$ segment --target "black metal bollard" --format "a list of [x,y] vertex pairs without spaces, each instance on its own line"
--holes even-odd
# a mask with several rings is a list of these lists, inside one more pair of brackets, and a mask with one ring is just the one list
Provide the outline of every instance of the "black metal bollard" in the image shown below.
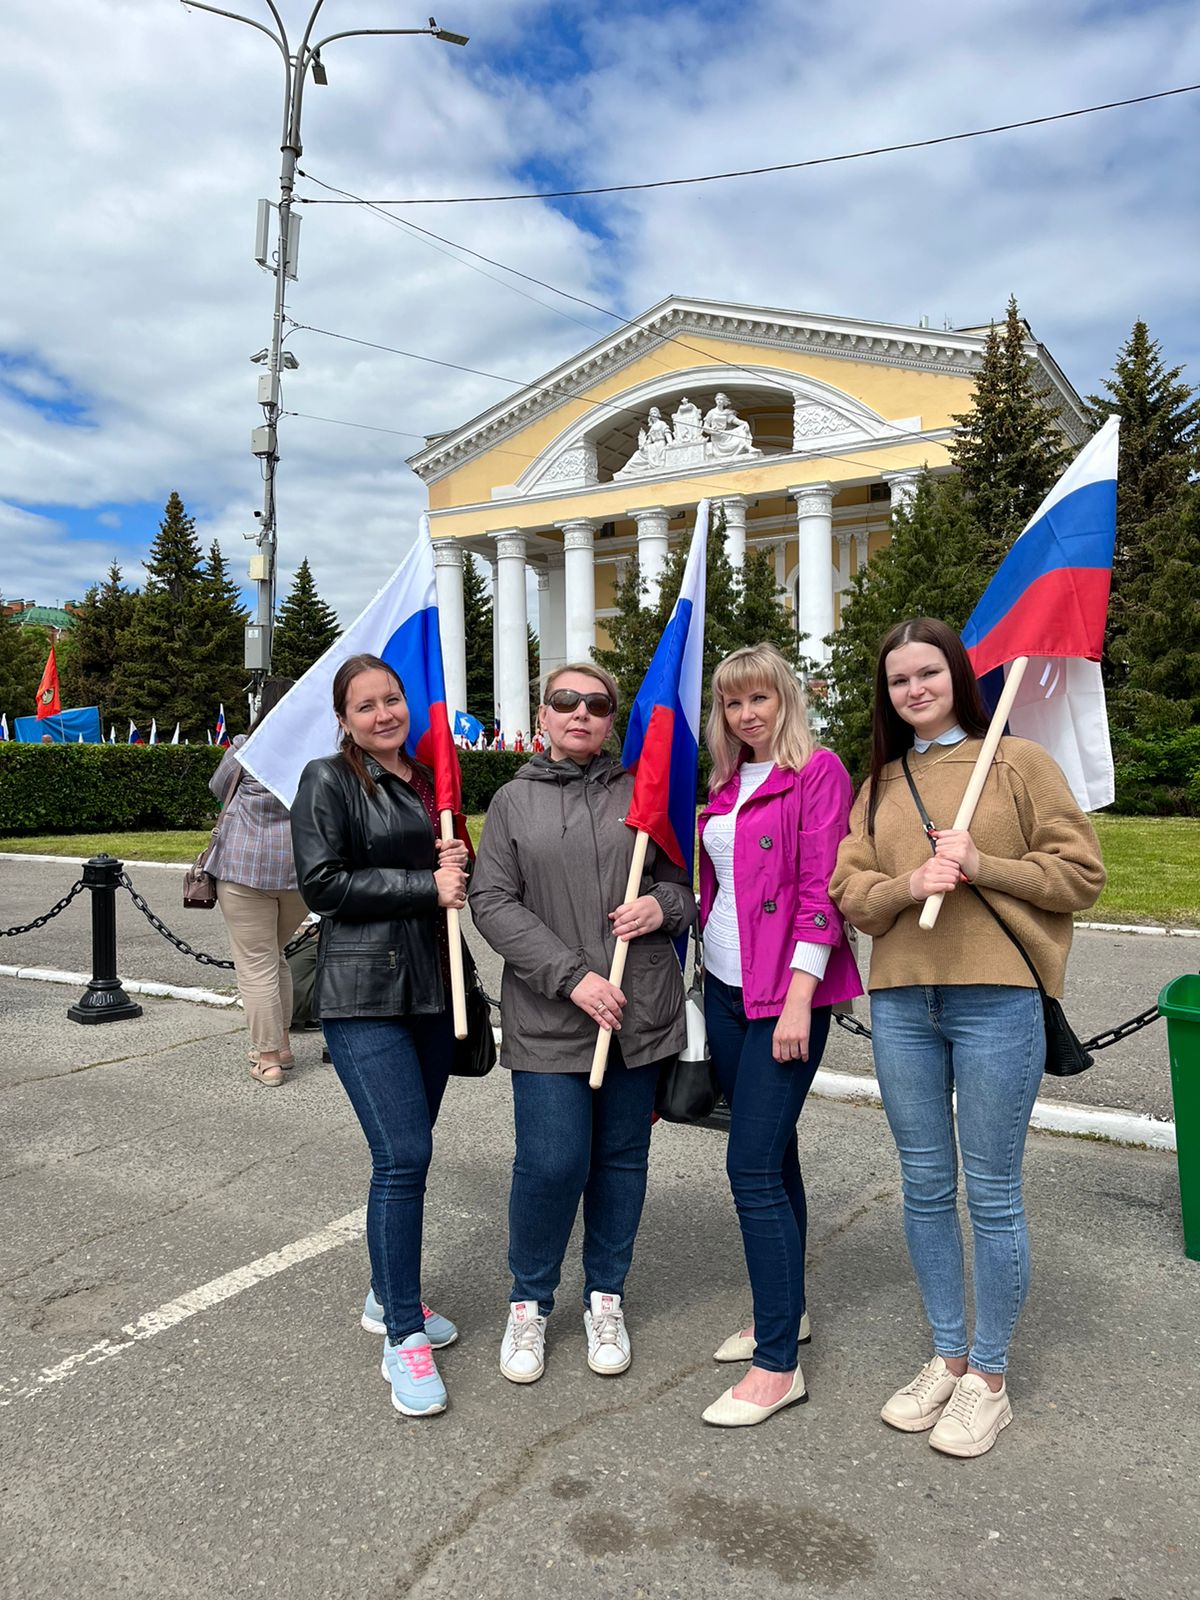
[[121,861],[106,854],[92,857],[85,865],[82,876],[84,884],[91,892],[93,975],[82,998],[67,1010],[68,1018],[82,1024],[96,1024],[142,1016],[142,1008],[126,996],[117,973],[117,955],[115,895],[123,865]]

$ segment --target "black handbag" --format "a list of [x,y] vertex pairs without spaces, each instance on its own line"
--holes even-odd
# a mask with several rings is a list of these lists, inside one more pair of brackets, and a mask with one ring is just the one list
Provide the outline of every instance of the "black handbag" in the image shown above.
[[491,1018],[491,1001],[484,990],[472,958],[464,940],[463,947],[467,1031],[467,1037],[462,1040],[455,1040],[453,1062],[450,1070],[452,1075],[479,1078],[487,1075],[495,1065],[497,1054]]
[[[967,883],[968,887],[993,918],[1021,956],[1034,979],[1042,1001],[1046,1049],[1044,1068],[1045,1074],[1060,1077],[1078,1075],[1093,1065],[1093,1058],[1075,1034],[1059,1001],[1047,993],[1035,965],[1018,937],[975,884]],[[906,754],[902,758],[903,771],[931,846],[936,852],[936,845],[933,837],[934,827],[916,788]]]
[[664,1063],[659,1071],[654,1108],[661,1120],[682,1124],[696,1124],[704,1121],[712,1115],[720,1095],[720,1087],[707,1045],[703,1005],[703,950],[698,924],[694,924],[695,955],[693,979],[685,1000],[685,1014],[688,1030],[688,1041],[678,1056]]

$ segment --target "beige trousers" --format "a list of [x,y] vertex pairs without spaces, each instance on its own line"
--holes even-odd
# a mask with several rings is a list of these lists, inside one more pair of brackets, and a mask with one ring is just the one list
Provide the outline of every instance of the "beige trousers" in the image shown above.
[[291,1019],[293,1000],[292,976],[281,952],[308,912],[299,890],[262,891],[235,882],[217,881],[218,900],[228,930],[236,972],[253,1048],[259,1052],[282,1051]]

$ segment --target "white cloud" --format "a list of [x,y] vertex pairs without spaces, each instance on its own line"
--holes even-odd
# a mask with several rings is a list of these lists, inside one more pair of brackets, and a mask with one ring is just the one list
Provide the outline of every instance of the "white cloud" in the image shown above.
[[[267,39],[228,20],[147,0],[10,0],[0,89],[0,141],[23,154],[6,172],[6,282],[0,313],[0,440],[5,495],[25,504],[97,509],[115,529],[121,506],[162,503],[174,488],[239,569],[262,490],[249,447],[257,369],[246,360],[269,336],[273,281],[251,262],[256,199],[276,194],[283,74]],[[1200,19],[1193,5],[926,1],[898,7],[877,0],[810,13],[785,0],[748,8],[540,6],[529,0],[455,0],[440,20],[475,36],[465,53],[427,39],[342,40],[326,52],[329,86],[306,89],[302,168],[368,197],[506,189],[531,161],[598,183],[679,175],[826,154],[1019,118],[1191,81],[1200,62]],[[964,144],[737,183],[662,190],[604,203],[602,239],[547,205],[419,208],[407,218],[628,315],[673,291],[890,320],[973,323],[1001,313],[1009,291],[1082,391],[1095,390],[1137,315],[1200,381],[1195,314],[1198,96]],[[555,301],[573,322],[457,264],[400,229],[354,207],[304,206],[299,282],[289,286],[289,312],[298,322],[525,380],[610,328],[603,316]],[[285,417],[279,483],[281,588],[306,554],[324,594],[347,614],[363,604],[406,546],[426,495],[403,461],[421,441]],[[285,409],[424,435],[458,424],[505,394],[506,385],[303,331],[287,340],[302,365],[285,382]],[[0,525],[8,550],[1,581],[45,599],[82,592],[112,558],[103,541],[9,512]],[[389,0],[357,0],[330,14],[326,28],[397,25]],[[576,72],[563,28],[579,27],[594,65]],[[308,14],[308,0],[285,0],[289,28]]]

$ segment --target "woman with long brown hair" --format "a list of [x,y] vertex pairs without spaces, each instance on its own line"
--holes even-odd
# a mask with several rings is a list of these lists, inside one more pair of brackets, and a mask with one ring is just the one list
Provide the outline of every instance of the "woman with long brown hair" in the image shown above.
[[457,1339],[455,1325],[426,1306],[421,1297],[421,1252],[425,1182],[432,1155],[432,1132],[450,1072],[454,1043],[449,1007],[448,942],[445,909],[465,905],[467,850],[461,842],[438,840],[431,774],[405,750],[411,720],[402,684],[393,669],[378,656],[356,655],[341,663],[333,682],[333,702],[341,731],[339,754],[307,763],[291,813],[294,852],[304,901],[322,917],[314,999],[335,1069],[364,1130],[373,1157],[366,1228],[372,1283],[363,1314],[364,1326],[385,1332],[382,1374],[391,1383],[393,1407],[409,1416],[424,1416],[445,1410],[447,1396],[431,1352]]
[[[957,1458],[983,1455],[1013,1418],[1005,1381],[1009,1347],[1029,1285],[1029,1247],[1020,1180],[1025,1139],[1046,1056],[1041,993],[996,916],[1016,935],[1050,995],[1059,997],[1072,935],[1072,913],[1094,903],[1105,877],[1096,836],[1053,759],[1037,743],[1002,737],[969,829],[951,828],[989,724],[970,663],[958,635],[937,619],[919,618],[896,625],[882,641],[877,661],[871,773],[856,801],[830,889],[849,922],[873,938],[869,980],[873,1051],[881,1095],[900,1158],[906,1239],[932,1333],[933,1354],[917,1375],[886,1401],[881,1419],[901,1432],[930,1432],[930,1445]],[[973,1236],[974,1329],[968,1340],[963,1251],[957,1209],[959,1144]],[[947,896],[933,930],[918,927],[924,902],[937,893]]]

